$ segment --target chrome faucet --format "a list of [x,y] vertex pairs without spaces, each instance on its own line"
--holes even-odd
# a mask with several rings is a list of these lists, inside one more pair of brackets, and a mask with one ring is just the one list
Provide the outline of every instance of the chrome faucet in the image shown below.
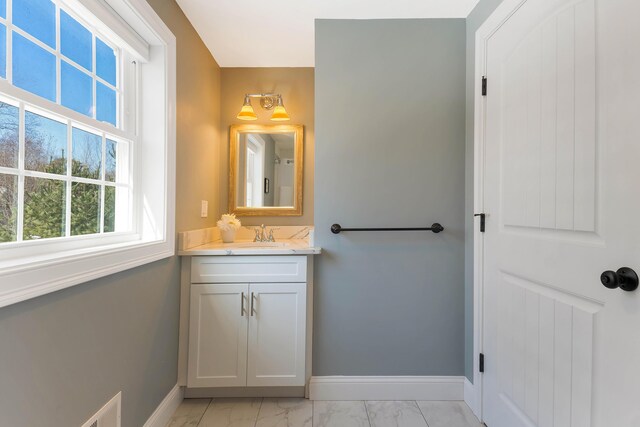
[[280,228],[272,228],[268,230],[266,226],[263,224],[259,227],[254,228],[255,235],[254,242],[275,242],[275,239],[273,235],[273,231]]
[[266,234],[266,226],[262,223],[261,226],[254,229],[255,231],[255,235],[254,242],[267,242],[268,238]]
[[255,235],[254,240],[254,242],[261,242],[265,241],[265,225],[263,224],[259,227],[254,228]]

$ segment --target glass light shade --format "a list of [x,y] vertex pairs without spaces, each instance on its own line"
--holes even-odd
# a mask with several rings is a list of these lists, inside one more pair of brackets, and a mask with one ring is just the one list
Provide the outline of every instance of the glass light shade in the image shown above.
[[271,118],[272,121],[286,121],[290,120],[290,118],[285,109],[283,105],[277,105],[275,108]]
[[237,119],[244,120],[257,120],[257,116],[253,109],[251,105],[250,104],[248,105],[243,105],[240,112],[238,113],[237,118]]

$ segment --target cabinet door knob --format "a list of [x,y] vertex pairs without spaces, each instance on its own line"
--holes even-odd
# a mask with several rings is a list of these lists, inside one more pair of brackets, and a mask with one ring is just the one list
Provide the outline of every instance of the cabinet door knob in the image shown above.
[[243,291],[241,294],[241,317],[244,317],[245,313],[245,304],[244,306],[245,296]]

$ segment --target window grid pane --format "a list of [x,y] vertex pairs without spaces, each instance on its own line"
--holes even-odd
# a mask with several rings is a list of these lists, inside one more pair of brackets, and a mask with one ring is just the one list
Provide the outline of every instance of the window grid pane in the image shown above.
[[66,205],[66,186],[65,181],[30,177],[25,177],[24,194],[24,213],[23,240],[36,240],[46,238],[65,237]]
[[75,182],[72,182],[71,213],[71,236],[90,234],[96,234],[100,232],[101,194],[101,187],[98,185]]
[[106,233],[115,232],[116,212],[116,186],[105,186],[104,204],[103,225],[103,232]]
[[102,147],[102,136],[88,132],[77,128],[73,128],[72,135],[72,175],[76,177],[92,179],[96,180],[101,179]]
[[116,54],[114,50],[100,39],[101,38],[96,37],[96,70],[98,76],[115,87],[116,85]]
[[67,171],[67,162],[66,158],[68,153],[67,144],[67,125],[58,121],[53,120],[30,111],[25,111],[25,163],[24,168],[27,170],[43,172],[53,174],[66,175]]
[[[0,48],[0,78],[9,77],[11,83],[20,88],[79,112],[97,120],[118,127],[120,123],[119,116],[120,90],[118,80],[118,63],[119,49],[112,47],[88,26],[59,5],[57,0],[9,0],[13,5],[7,8],[10,15],[6,19],[0,16],[0,44],[2,44],[2,26],[5,21],[8,25],[4,37],[10,32],[12,40],[11,54],[13,58],[6,57],[7,53]],[[91,90],[87,91],[87,77],[74,71],[72,67],[86,74],[91,81]],[[9,75],[5,72],[6,64],[12,64]],[[43,25],[34,25],[35,21]]]
[[[34,240],[129,231],[130,204],[128,199],[130,192],[130,183],[128,179],[128,149],[131,143],[103,132],[81,128],[70,120],[58,119],[50,114],[16,102],[20,107],[0,101],[0,141],[14,141],[0,146],[0,156],[10,160],[10,166],[0,166],[0,244]],[[24,164],[17,164],[16,147],[24,142]]]
[[117,160],[118,146],[117,142],[110,139],[106,139],[105,164],[105,180],[111,182],[116,182],[117,166]]
[[56,101],[56,56],[21,35],[14,32],[13,36],[12,51],[12,60],[13,64],[12,68],[13,84],[18,87],[54,102]]
[[12,5],[13,19],[13,24],[17,26],[37,39],[55,49],[56,47],[56,19],[55,15],[56,11],[56,5],[50,0],[13,0]]
[[0,174],[0,243],[16,241],[17,235],[18,198],[18,177],[14,175],[4,174]]
[[6,32],[6,27],[4,24],[0,24],[0,78],[6,78],[7,60],[7,54],[6,49],[7,45]]
[[93,71],[92,63],[93,63],[93,34],[64,10],[60,10],[60,52],[64,55],[89,71]]
[[63,60],[61,63],[61,103],[62,105],[89,117],[93,117],[93,81],[90,76],[84,73]]
[[[0,195],[0,245],[23,241],[131,231],[133,226],[129,164],[131,141],[110,135],[108,130],[97,130],[89,121],[78,125],[63,114],[42,104],[37,109],[13,100],[12,94],[6,104],[0,99],[0,164]],[[58,0],[0,0],[0,78],[5,78],[13,85],[83,114],[90,118],[119,127],[119,104],[122,100],[119,58],[122,51],[110,44],[81,19],[61,7]]]
[[97,100],[96,105],[96,116],[99,121],[110,123],[116,126],[116,111],[117,107],[116,100],[116,92],[99,82],[97,82],[96,95]]
[[18,168],[19,146],[19,111],[18,107],[6,103],[0,102],[0,167]]

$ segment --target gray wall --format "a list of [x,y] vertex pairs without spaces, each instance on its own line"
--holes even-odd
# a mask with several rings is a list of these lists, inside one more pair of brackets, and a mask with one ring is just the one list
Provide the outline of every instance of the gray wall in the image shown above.
[[[0,427],[78,427],[118,392],[122,391],[122,427],[141,427],[177,381],[177,363],[179,296],[179,258],[174,257],[0,309]],[[178,231],[215,225],[219,197],[217,165],[220,141],[220,69],[174,0],[148,0],[177,38],[177,198],[176,219]],[[200,218],[200,200],[209,200],[211,216],[205,219]]]
[[[464,371],[464,237],[465,23],[463,19],[430,20],[388,20],[360,21],[320,20],[316,22],[316,134],[315,219],[317,244],[323,247],[323,254],[316,259],[313,375],[462,375]],[[423,232],[330,234],[329,227],[334,221],[346,226],[423,226],[439,221],[447,230],[439,235]]]
[[474,221],[473,217],[474,199],[474,105],[475,81],[474,77],[475,71],[475,32],[503,0],[481,0],[467,18],[466,25],[467,46],[466,51],[466,123],[465,176],[465,314],[465,376],[473,382],[473,241],[473,233]]
[[178,259],[171,258],[132,270],[0,309],[0,425],[16,427],[60,427],[79,426],[118,392],[122,390],[122,427],[140,427],[176,382],[179,288]]

